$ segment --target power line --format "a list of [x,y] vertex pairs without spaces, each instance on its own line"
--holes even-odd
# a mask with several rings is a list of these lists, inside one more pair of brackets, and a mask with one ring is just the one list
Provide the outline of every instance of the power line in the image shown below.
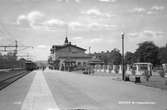
[[[21,46],[21,45],[18,45],[18,41],[17,40],[15,40],[15,45],[2,45],[0,47],[4,49],[1,50],[0,51],[5,51],[6,53],[7,51],[14,51],[14,54],[17,55],[18,51],[24,50],[28,48],[34,48],[32,46]],[[12,38],[11,38],[11,36],[13,36],[9,31],[7,31],[7,29],[5,28],[4,24],[1,21],[0,24],[2,29],[0,29],[0,31],[2,34],[7,35],[8,37],[10,37],[10,39],[8,38],[8,41],[11,41]],[[15,49],[9,50],[8,48],[15,48]],[[21,47],[23,48],[19,50],[18,48]],[[3,29],[3,30],[2,29]]]
[[[7,52],[8,51],[14,51],[14,55],[17,55],[19,50],[20,51],[22,51],[18,49],[18,47],[22,47],[25,48],[21,50],[24,50],[28,48],[34,48],[31,46],[22,46],[18,45],[18,41],[16,40],[15,40],[15,45],[2,45],[4,46],[1,45],[0,47],[4,49],[0,50],[1,51]],[[13,49],[7,49],[9,48],[15,48]]]

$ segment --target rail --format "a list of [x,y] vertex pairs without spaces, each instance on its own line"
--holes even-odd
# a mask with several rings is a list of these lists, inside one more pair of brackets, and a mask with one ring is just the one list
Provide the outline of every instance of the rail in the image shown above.
[[17,74],[11,76],[0,81],[0,90],[1,90],[7,87],[14,82],[21,78],[27,74],[29,73],[26,71],[22,72],[21,72]]
[[5,71],[17,70],[21,70],[25,68],[9,68],[7,69],[0,69],[0,72]]

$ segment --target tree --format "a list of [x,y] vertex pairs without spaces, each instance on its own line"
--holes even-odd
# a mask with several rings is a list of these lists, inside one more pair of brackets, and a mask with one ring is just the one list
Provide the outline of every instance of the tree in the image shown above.
[[166,47],[161,47],[159,50],[158,58],[159,58],[161,64],[166,63],[167,63],[167,44]]
[[105,65],[112,64],[116,65],[120,65],[121,63],[121,57],[120,50],[115,48],[115,50],[114,48],[111,52],[109,51],[103,52],[105,51],[103,51],[99,53],[95,53],[91,56],[96,56],[96,58],[97,58],[104,62]]
[[120,50],[119,50],[115,48],[115,49],[112,50],[110,55],[111,61],[112,64],[116,65],[120,65],[121,64],[121,60],[122,58],[121,57]]
[[103,61],[106,66],[109,62],[109,57],[107,53],[103,51],[100,52],[102,53],[98,53],[97,55],[97,53],[94,55],[98,56],[96,57]]
[[125,57],[125,64],[132,64],[136,61],[136,57],[134,53],[130,52],[126,52]]
[[142,62],[150,62],[155,65],[158,64],[159,64],[158,55],[159,49],[153,42],[149,41],[145,41],[145,42],[139,44],[139,46],[135,53],[137,57],[137,61]]
[[24,63],[26,62],[22,62],[24,61],[20,59],[19,61],[17,58],[18,57],[14,55],[16,54],[14,54],[10,52],[11,53],[7,53],[7,55],[4,55],[0,54],[0,69],[3,68],[1,69],[12,68],[17,68],[24,67]]

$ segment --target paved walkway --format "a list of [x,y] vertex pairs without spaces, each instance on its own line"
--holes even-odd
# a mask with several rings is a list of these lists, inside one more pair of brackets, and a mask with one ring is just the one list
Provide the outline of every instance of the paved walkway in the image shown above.
[[41,71],[37,71],[33,81],[27,95],[24,100],[23,103],[21,110],[59,110],[59,109],[56,104],[54,100],[53,96],[46,82],[42,72]]

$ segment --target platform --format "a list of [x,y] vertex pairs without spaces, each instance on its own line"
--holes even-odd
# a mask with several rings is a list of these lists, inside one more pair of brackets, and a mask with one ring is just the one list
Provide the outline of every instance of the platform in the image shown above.
[[3,108],[5,110],[70,110],[74,109],[97,110],[138,110],[167,110],[167,91],[155,88],[138,85],[128,82],[118,81],[112,80],[112,76],[108,76],[106,77],[102,76],[98,76],[86,75],[69,72],[65,72],[46,69],[44,72],[40,70],[34,71],[10,85],[10,86],[0,91],[0,108]]

